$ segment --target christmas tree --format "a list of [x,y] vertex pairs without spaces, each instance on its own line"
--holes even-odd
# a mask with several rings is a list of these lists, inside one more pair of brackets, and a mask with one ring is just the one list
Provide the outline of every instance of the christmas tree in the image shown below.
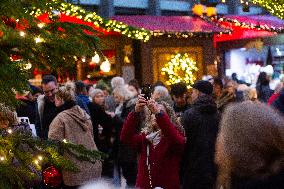
[[[0,2],[0,90],[0,102],[10,106],[16,104],[14,90],[21,91],[28,88],[27,82],[30,72],[30,68],[41,68],[46,70],[59,72],[63,70],[67,70],[74,67],[77,57],[88,56],[92,56],[97,48],[97,40],[96,31],[91,27],[84,25],[70,23],[56,22],[59,13],[58,11],[61,7],[61,1],[39,0],[23,0],[19,1],[11,0],[6,0]],[[40,22],[35,16],[35,12],[48,14],[51,22],[47,24]],[[88,34],[84,31],[89,31]]]

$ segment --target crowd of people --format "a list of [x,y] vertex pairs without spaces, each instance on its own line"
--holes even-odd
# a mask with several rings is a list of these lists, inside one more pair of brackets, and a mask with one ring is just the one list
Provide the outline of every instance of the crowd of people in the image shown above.
[[[126,181],[126,188],[152,189],[156,188],[171,189],[275,189],[284,189],[284,92],[283,83],[279,83],[274,91],[269,88],[269,76],[263,71],[259,76],[256,87],[252,88],[236,79],[236,77],[223,79],[217,78],[195,81],[190,91],[184,83],[174,84],[169,88],[160,81],[150,86],[150,92],[139,86],[135,79],[126,84],[122,77],[112,77],[110,88],[103,84],[87,85],[83,81],[68,82],[63,85],[59,84],[53,75],[45,75],[42,80],[41,87],[31,86],[31,91],[17,93],[17,98],[23,103],[15,109],[18,117],[28,117],[31,124],[35,124],[36,135],[42,139],[61,140],[66,140],[75,144],[80,144],[91,150],[100,150],[109,156],[102,162],[91,163],[79,160],[65,153],[66,157],[76,163],[81,171],[75,173],[63,172],[63,183],[62,188],[77,188],[89,182],[103,178],[109,178],[115,187],[120,187],[123,177]],[[1,108],[0,115],[1,129],[16,123],[5,118],[5,114]]]

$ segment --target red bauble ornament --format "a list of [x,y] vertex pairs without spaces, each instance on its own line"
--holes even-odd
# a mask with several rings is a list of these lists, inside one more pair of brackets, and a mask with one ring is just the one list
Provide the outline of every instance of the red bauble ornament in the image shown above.
[[2,38],[4,34],[4,32],[0,30],[0,38]]
[[61,185],[62,181],[62,175],[58,169],[53,166],[51,166],[47,168],[43,171],[43,180],[46,185],[50,187],[59,187]]

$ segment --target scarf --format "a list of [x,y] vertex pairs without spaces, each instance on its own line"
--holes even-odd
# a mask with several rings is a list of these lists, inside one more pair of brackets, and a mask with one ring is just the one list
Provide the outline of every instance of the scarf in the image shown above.
[[150,134],[146,135],[146,139],[151,143],[152,143],[153,147],[155,148],[159,143],[161,139],[161,130],[157,130],[159,131],[148,133]]

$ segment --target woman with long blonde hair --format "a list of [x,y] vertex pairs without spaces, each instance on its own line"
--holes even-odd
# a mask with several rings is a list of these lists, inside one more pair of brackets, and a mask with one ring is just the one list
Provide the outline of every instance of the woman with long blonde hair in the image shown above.
[[[152,189],[156,187],[159,187],[167,189],[176,189],[180,187],[179,176],[180,163],[185,144],[185,139],[183,129],[178,120],[171,106],[164,102],[158,103],[152,99],[148,101],[142,96],[139,96],[135,107],[135,111],[130,113],[124,124],[121,135],[121,141],[126,144],[137,150],[140,155],[138,165],[138,173],[136,183],[136,187],[143,189]],[[136,133],[140,126],[140,123],[144,120],[143,124],[144,128],[140,134]],[[140,115],[145,111],[144,116]]]

